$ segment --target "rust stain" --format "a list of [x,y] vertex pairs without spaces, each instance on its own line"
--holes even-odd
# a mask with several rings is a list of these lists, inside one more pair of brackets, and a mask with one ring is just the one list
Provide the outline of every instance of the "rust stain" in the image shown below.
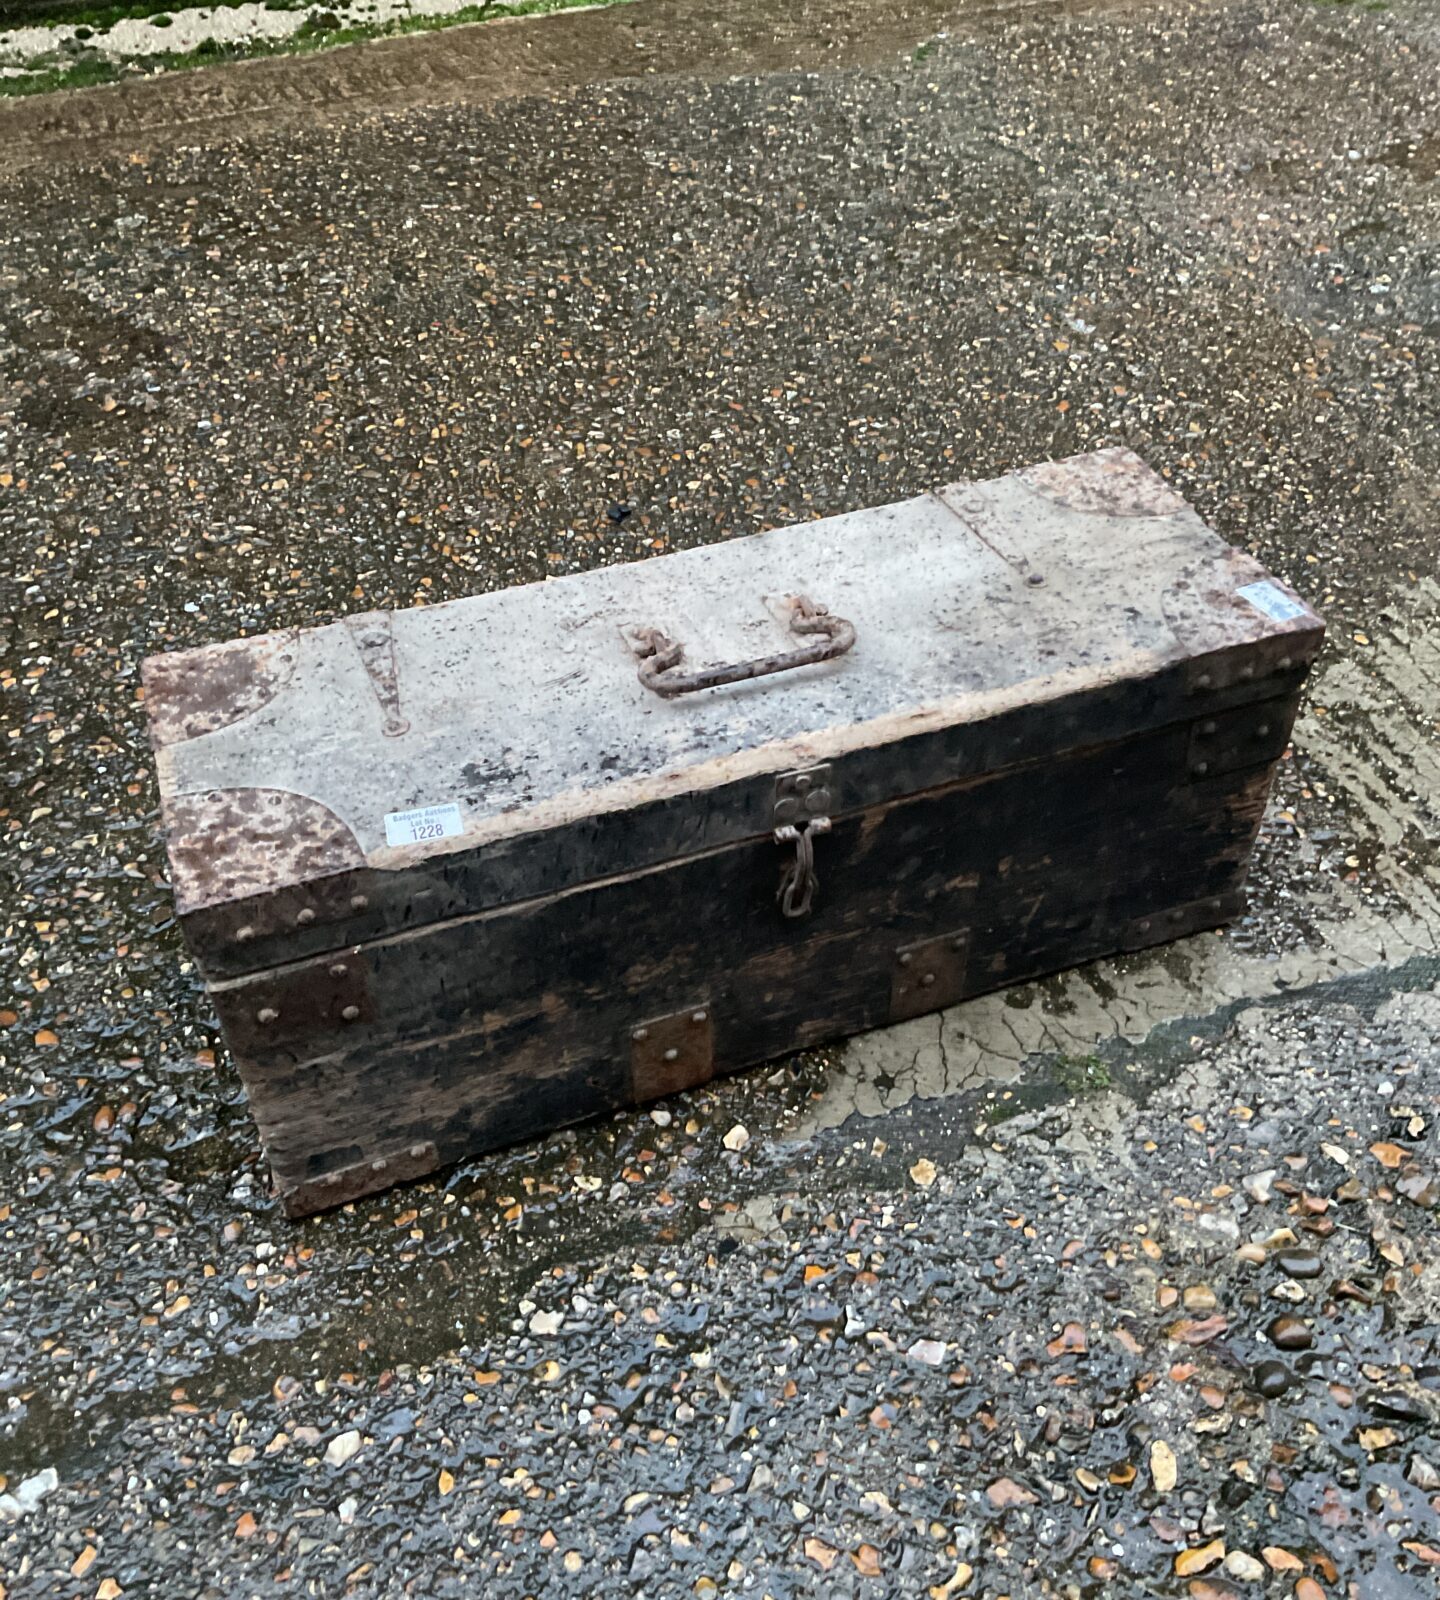
[[1038,465],[1015,474],[1028,487],[1066,509],[1084,513],[1118,517],[1157,518],[1171,516],[1188,508],[1181,496],[1133,452],[1123,449],[1109,449]]
[[1161,596],[1162,615],[1175,638],[1187,655],[1186,674],[1196,692],[1226,689],[1249,680],[1261,681],[1276,674],[1296,674],[1302,679],[1321,648],[1325,631],[1323,620],[1307,606],[1305,612],[1281,624],[1261,616],[1238,592],[1243,585],[1262,580],[1274,581],[1259,562],[1242,550],[1232,548],[1202,561]]
[[365,855],[350,828],[319,801],[283,789],[243,788],[205,791],[169,797],[163,807],[177,908],[182,915],[200,908],[273,891],[301,881],[323,877],[365,865]]
[[219,730],[261,709],[275,697],[288,680],[295,666],[298,629],[146,658],[141,667],[152,743],[156,750]]

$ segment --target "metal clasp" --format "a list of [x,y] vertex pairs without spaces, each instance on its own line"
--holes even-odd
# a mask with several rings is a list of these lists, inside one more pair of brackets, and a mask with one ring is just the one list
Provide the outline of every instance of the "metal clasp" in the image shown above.
[[782,776],[777,780],[774,810],[774,836],[778,844],[795,846],[795,858],[785,869],[776,896],[783,915],[788,918],[801,918],[810,912],[819,881],[814,862],[814,836],[831,831],[830,817],[832,770],[829,764]]

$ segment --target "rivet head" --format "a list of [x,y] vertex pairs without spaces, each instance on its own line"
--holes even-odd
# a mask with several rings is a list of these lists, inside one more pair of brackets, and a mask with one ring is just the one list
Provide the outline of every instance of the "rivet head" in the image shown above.
[[1200,732],[1204,735],[1208,736],[1216,734],[1217,729],[1217,723],[1212,720],[1208,720],[1200,726]]
[[1210,674],[1204,673],[1198,676],[1195,681],[1198,688],[1203,689],[1211,688],[1213,680]]
[[356,1005],[351,1004],[344,1007],[341,1013],[342,1019],[348,1022],[357,1020],[360,1015],[360,1008]]
[[314,909],[310,907],[305,907],[298,912],[296,918],[297,924],[304,926],[311,924],[315,921],[316,913]]
[[264,1025],[278,1021],[279,1014],[276,1009],[269,1007],[261,1007],[256,1014],[257,1020]]
[[1183,919],[1183,912],[1178,909],[1172,909],[1169,914],[1171,923],[1180,923]]
[[1254,675],[1254,667],[1249,664],[1241,668],[1240,673],[1241,678],[1245,680],[1253,679]]
[[695,1024],[702,1024],[707,1020],[708,1014],[705,1010],[698,1010],[692,1014],[690,1021]]
[[1215,900],[1210,903],[1210,909],[1213,914],[1219,914],[1222,909],[1222,904],[1220,900]]
[[1209,767],[1207,762],[1201,761],[1194,765],[1193,771],[1196,776],[1203,776],[1208,772]]
[[236,930],[235,938],[240,942],[247,942],[255,937],[255,930],[253,926],[249,925],[244,925]]
[[663,1059],[668,1062],[672,1062],[678,1060],[679,1056],[679,1052],[678,1048],[672,1047],[664,1051]]
[[1278,661],[1277,666],[1280,671],[1288,671],[1292,665],[1292,659],[1288,656],[1283,656]]
[[921,975],[920,980],[921,987],[931,987],[936,982],[936,975],[932,972],[928,972]]
[[351,897],[350,904],[352,909],[358,911],[366,909],[369,903],[367,895],[358,894]]
[[428,1153],[428,1147],[424,1144],[414,1144],[409,1149],[410,1156],[415,1159],[422,1159],[426,1157]]
[[649,1032],[647,1028],[642,1027],[634,1030],[632,1034],[632,1039],[636,1042],[644,1042],[649,1036]]
[[384,1158],[379,1158],[371,1161],[371,1166],[372,1170],[378,1173],[384,1171],[387,1165],[387,1160]]
[[1027,575],[1026,582],[1031,586],[1042,586],[1045,582],[1044,575],[1037,572],[1032,572]]
[[347,966],[343,963],[336,963],[330,967],[329,972],[332,977],[338,978],[343,977],[347,974],[348,970]]
[[808,774],[799,774],[794,781],[794,788],[796,793],[803,796],[811,789],[813,780]]
[[1261,738],[1267,737],[1271,731],[1269,723],[1261,723],[1256,730],[1256,737]]
[[898,957],[898,963],[903,967],[907,967],[911,965],[913,961],[913,955],[909,952],[901,952]]
[[965,948],[965,940],[961,937],[957,937],[951,940],[950,945],[951,950],[957,953],[962,952]]
[[1137,925],[1139,931],[1143,933],[1150,931],[1151,927],[1151,923],[1149,919],[1141,919]]
[[806,798],[805,805],[806,811],[811,815],[819,815],[828,810],[830,802],[829,791],[823,788],[812,791]]

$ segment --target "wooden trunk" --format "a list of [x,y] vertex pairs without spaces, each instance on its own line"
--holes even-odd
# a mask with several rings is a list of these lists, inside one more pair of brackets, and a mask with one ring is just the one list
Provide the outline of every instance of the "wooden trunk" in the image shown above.
[[297,1216],[424,1173],[460,1156],[682,1089],[802,1046],[921,1014],[1018,979],[1221,924],[1236,914],[1255,832],[1323,626],[1303,601],[1209,531],[1162,480],[1126,451],[1104,451],[885,507],[472,599],[151,658],[145,678],[178,911],[240,1069],[286,1209]]

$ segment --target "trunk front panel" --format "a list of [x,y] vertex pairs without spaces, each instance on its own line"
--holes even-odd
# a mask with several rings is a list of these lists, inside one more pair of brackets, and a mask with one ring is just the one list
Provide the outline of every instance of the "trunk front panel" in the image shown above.
[[287,1206],[299,1215],[460,1158],[844,1034],[912,1016],[1042,972],[1216,925],[1233,916],[1273,765],[1294,716],[1293,698],[1094,749],[838,816],[814,846],[820,886],[810,915],[793,921],[780,915],[776,894],[793,849],[766,837],[216,986],[214,995]]

